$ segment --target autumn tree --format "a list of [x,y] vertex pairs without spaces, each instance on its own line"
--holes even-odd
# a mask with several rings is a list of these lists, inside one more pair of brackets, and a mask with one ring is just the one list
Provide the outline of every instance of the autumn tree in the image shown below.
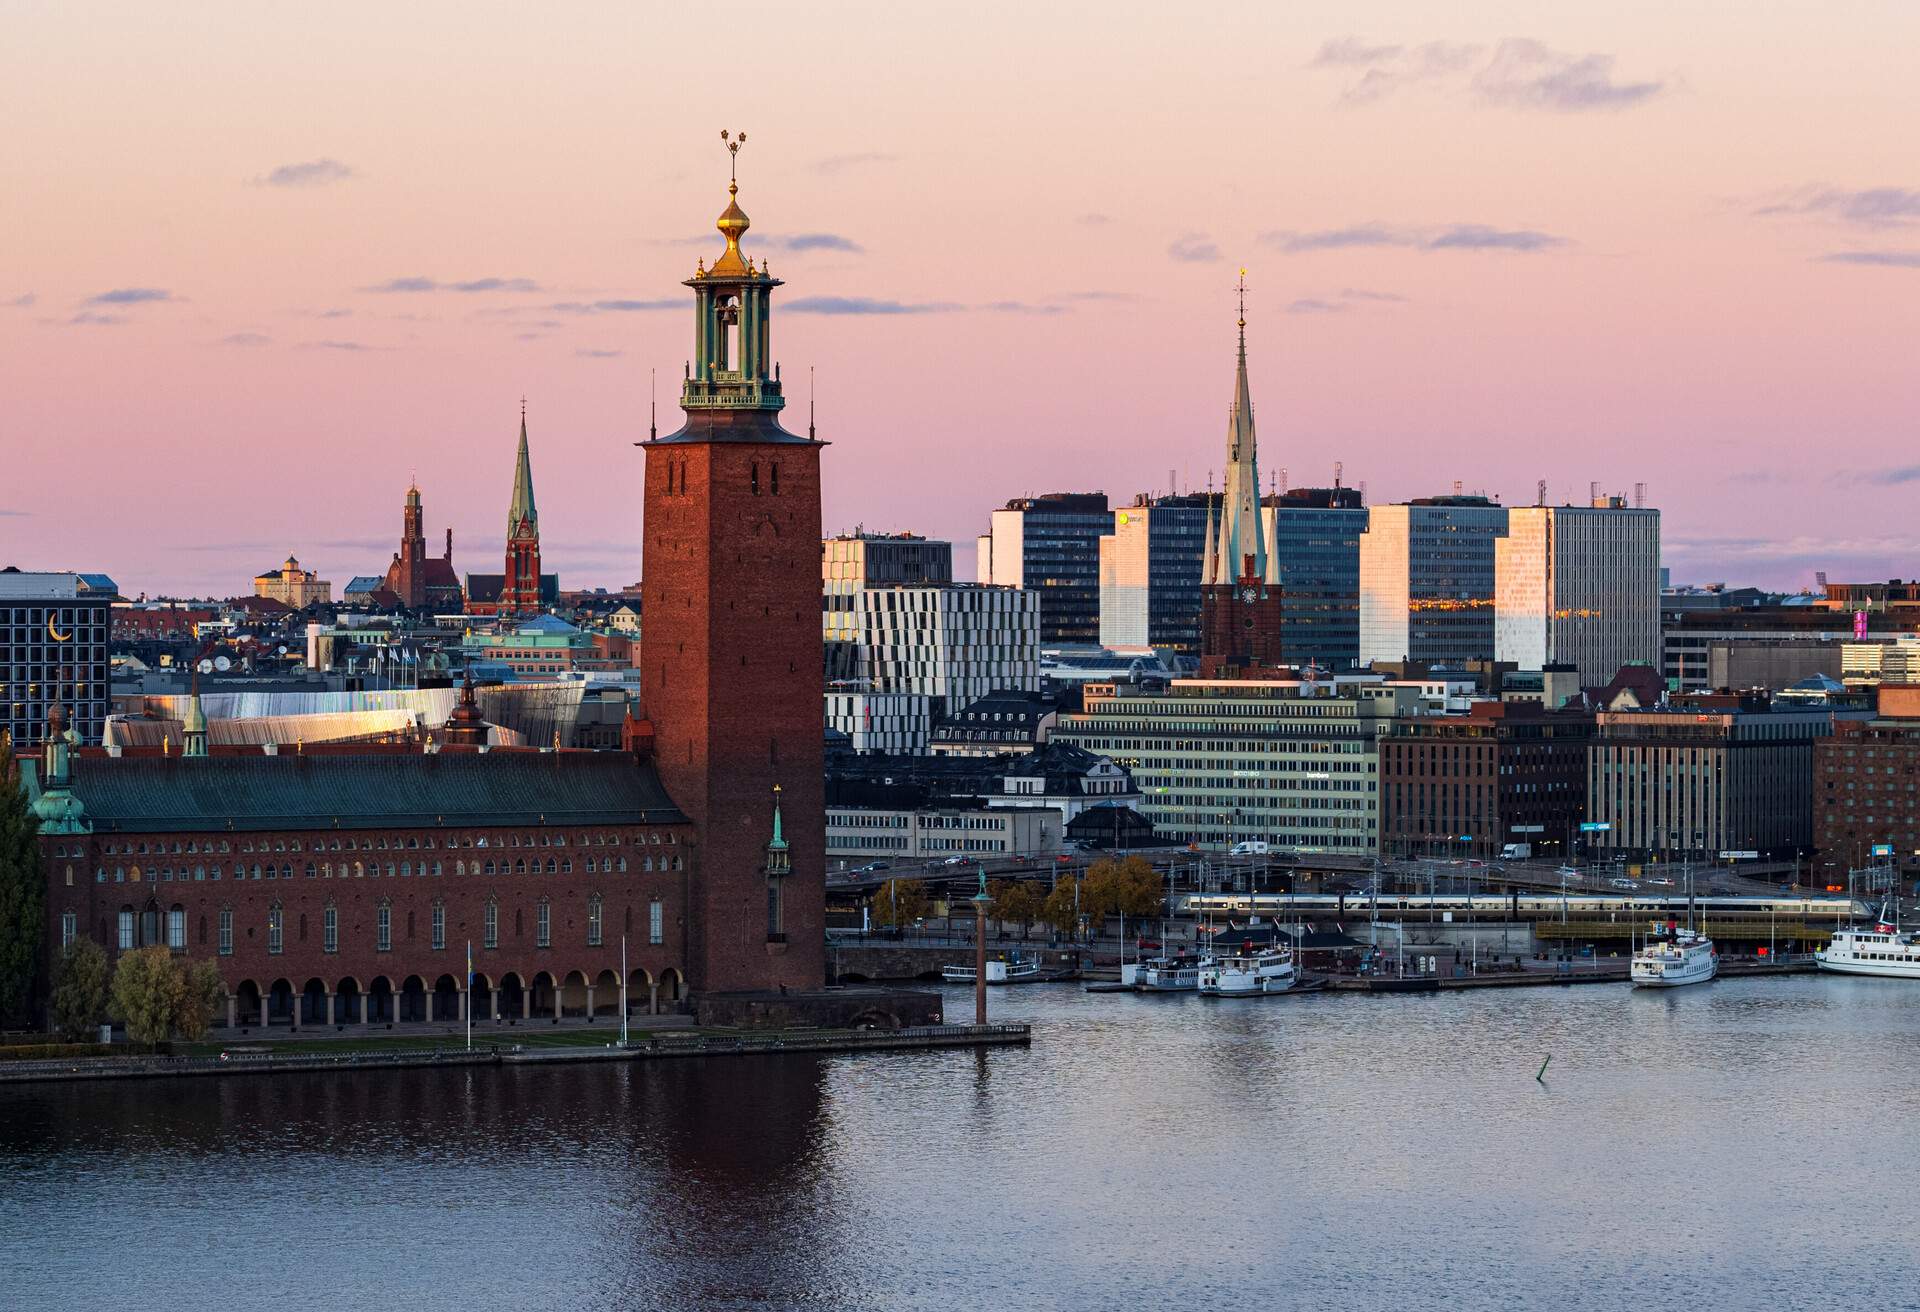
[[1060,933],[1071,936],[1077,932],[1080,916],[1083,910],[1080,895],[1083,888],[1078,878],[1059,879],[1041,906],[1039,918]]
[[920,880],[892,878],[878,888],[870,901],[872,923],[885,927],[910,926],[924,915],[932,903],[924,885]]
[[50,1012],[55,1031],[70,1042],[90,1041],[107,1013],[109,998],[109,971],[105,951],[91,939],[79,938],[67,947],[56,962],[51,983]]
[[112,1015],[124,1025],[130,1041],[151,1046],[171,1038],[175,1018],[181,1008],[184,991],[184,979],[167,948],[156,945],[123,953],[113,972],[110,991]]
[[175,1031],[190,1041],[202,1040],[208,1031],[215,1008],[224,994],[225,987],[217,965],[212,960],[203,959],[189,963],[176,962],[182,979],[178,1008],[173,1021]]
[[10,734],[0,730],[0,1025],[19,1025],[26,1021],[32,1002],[44,931],[45,883],[38,842],[39,820],[28,805]]
[[1041,916],[1043,901],[1027,880],[1002,880],[990,885],[989,892],[994,899],[989,912],[1000,924],[1015,923],[1020,925],[1024,940],[1033,921]]
[[1102,927],[1108,914],[1121,917],[1121,931],[1124,936],[1127,918],[1143,919],[1160,915],[1164,904],[1162,875],[1146,860],[1138,855],[1119,860],[1103,859],[1090,865],[1087,871],[1083,896],[1083,910]]

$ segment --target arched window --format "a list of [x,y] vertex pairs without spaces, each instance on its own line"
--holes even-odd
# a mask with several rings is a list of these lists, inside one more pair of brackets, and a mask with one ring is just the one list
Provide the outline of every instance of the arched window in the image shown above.
[[134,937],[135,929],[134,912],[131,906],[124,906],[118,914],[117,937],[119,951],[131,951],[135,945]]
[[649,942],[655,946],[664,943],[664,904],[658,899],[654,899],[649,904]]
[[382,952],[390,951],[392,944],[392,922],[390,901],[383,899],[378,906],[376,913],[376,950]]
[[77,937],[77,913],[70,911],[62,913],[61,924],[61,943],[63,950],[71,945]]
[[167,912],[167,946],[171,951],[184,952],[187,946],[186,935],[186,913],[183,906],[176,904]]
[[457,860],[455,870],[456,877],[464,877],[467,872],[465,860]]
[[760,468],[757,461],[750,463],[750,479],[751,495],[760,496]]
[[495,949],[498,945],[498,910],[497,901],[490,898],[485,905],[483,915],[483,947]]
[[280,954],[283,949],[283,911],[280,903],[276,901],[269,907],[267,921],[267,949],[270,954]]
[[432,949],[443,950],[446,945],[446,915],[444,902],[436,898],[432,905],[431,929],[432,933]]
[[591,857],[586,858],[586,873],[598,873],[598,863],[597,858]]
[[223,906],[218,913],[217,922],[218,943],[217,950],[220,955],[233,955],[233,912],[231,907]]
[[601,946],[603,939],[603,905],[601,896],[596,894],[589,898],[587,913],[587,945],[592,946]]
[[536,911],[536,947],[545,948],[551,946],[551,927],[550,902],[545,898],[541,898],[537,904]]

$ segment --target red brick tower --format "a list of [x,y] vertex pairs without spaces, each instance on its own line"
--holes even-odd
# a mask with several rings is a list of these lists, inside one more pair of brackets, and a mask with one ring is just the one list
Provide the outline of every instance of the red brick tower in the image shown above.
[[694,293],[696,353],[682,389],[683,427],[645,442],[642,683],[659,775],[700,836],[689,878],[689,977],[697,993],[819,988],[824,984],[824,783],[822,693],[820,442],[784,431],[777,418],[784,402],[769,346],[770,293],[781,284],[740,252],[748,218],[732,198],[716,224],[727,241],[724,252],[685,283]]
[[407,608],[419,608],[426,603],[426,548],[424,536],[422,499],[417,484],[411,484],[406,495],[403,517],[403,533],[400,551],[396,553],[388,584]]
[[542,610],[540,548],[538,514],[534,499],[524,405],[523,401],[515,477],[509,512],[504,573],[498,608],[498,614],[510,616],[537,614]]

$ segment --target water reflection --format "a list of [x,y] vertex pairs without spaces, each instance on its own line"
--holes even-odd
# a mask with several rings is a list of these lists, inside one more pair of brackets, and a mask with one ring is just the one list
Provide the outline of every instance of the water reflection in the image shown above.
[[[1879,1301],[1906,1280],[1911,1208],[1860,1205],[1860,1199],[1902,1199],[1920,1094],[1910,1076],[1920,1055],[1920,991],[1884,982],[1801,978],[1650,993],[1609,986],[1379,998],[1332,996],[1280,1000],[1110,997],[1044,985],[996,993],[999,1011],[1043,1026],[1033,1049],[744,1059],[0,1088],[0,1306],[31,1308],[572,1308],[1100,1308],[1259,1296],[1273,1306],[1613,1307],[1688,1269],[1728,1304]],[[121,1261],[129,1243],[164,1260]],[[1545,1052],[1555,1056],[1544,1086],[1532,1078]]]

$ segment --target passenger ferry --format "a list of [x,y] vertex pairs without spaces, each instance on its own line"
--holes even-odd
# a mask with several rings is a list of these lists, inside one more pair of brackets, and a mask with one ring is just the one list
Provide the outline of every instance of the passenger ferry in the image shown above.
[[1717,953],[1713,942],[1704,935],[1689,929],[1675,929],[1670,927],[1666,936],[1650,942],[1632,956],[1630,972],[1632,984],[1637,987],[1675,987],[1706,982],[1714,978],[1717,971]]
[[[986,961],[986,984],[1001,985],[1035,981],[1041,977],[1042,965],[1037,959],[1025,957],[1017,952],[1007,957]],[[944,967],[942,977],[944,983],[975,983],[976,971],[972,964],[955,964]]]
[[1291,948],[1276,946],[1245,955],[1206,957],[1199,965],[1198,992],[1207,996],[1253,996],[1286,992],[1299,982]]
[[1885,906],[1872,928],[1852,927],[1835,932],[1826,948],[1815,953],[1816,964],[1820,970],[1838,973],[1920,979],[1920,936],[1901,932],[1897,924],[1889,921],[1889,910]]
[[1182,954],[1148,958],[1139,963],[1132,982],[1136,990],[1144,992],[1192,992],[1198,988],[1201,962],[1198,958]]

